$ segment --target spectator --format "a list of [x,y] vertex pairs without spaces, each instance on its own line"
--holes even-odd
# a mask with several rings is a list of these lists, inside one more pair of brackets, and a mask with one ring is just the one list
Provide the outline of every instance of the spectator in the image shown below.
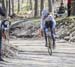
[[62,2],[59,8],[58,14],[62,14],[65,13],[65,8],[63,3]]
[[68,13],[68,16],[70,16],[71,12],[71,0],[69,0],[67,1],[67,5],[68,11],[67,9]]
[[[1,56],[2,56],[1,52],[2,46],[2,35],[4,34],[5,36],[5,33],[3,31],[2,25],[3,27],[2,22],[1,20],[0,25],[0,61],[4,61]],[[2,17],[2,21],[6,16],[5,13],[2,7],[0,5],[0,16]]]

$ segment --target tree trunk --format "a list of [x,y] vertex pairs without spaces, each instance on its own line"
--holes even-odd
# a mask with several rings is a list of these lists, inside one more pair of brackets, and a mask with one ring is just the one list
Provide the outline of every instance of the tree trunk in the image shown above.
[[2,0],[0,0],[1,5],[2,4]]
[[18,0],[18,14],[20,11],[20,0]]
[[5,0],[2,0],[2,6],[4,10],[5,11],[6,11],[5,6]]
[[38,13],[38,0],[35,0],[34,11],[34,17],[37,17]]
[[61,0],[61,3],[63,3],[63,0]]
[[71,5],[72,9],[71,7],[71,15],[75,16],[75,0],[72,0]]
[[8,0],[6,0],[6,17],[8,17]]
[[11,14],[11,0],[9,0],[9,17]]
[[12,14],[14,14],[14,0],[12,0]]
[[30,10],[32,10],[32,0],[28,1],[30,2]]
[[49,12],[52,12],[52,0],[48,0],[48,2]]
[[24,3],[24,0],[22,0],[22,3]]
[[41,4],[40,9],[40,16],[41,14],[41,13],[44,7],[44,0],[41,0],[40,6]]

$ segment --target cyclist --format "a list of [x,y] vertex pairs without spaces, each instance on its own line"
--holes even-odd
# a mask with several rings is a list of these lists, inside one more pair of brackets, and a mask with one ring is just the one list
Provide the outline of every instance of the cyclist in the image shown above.
[[55,35],[55,30],[56,22],[54,18],[51,14],[50,12],[50,15],[47,9],[43,9],[41,18],[41,22],[40,27],[41,25],[41,31],[43,31],[45,36],[45,45],[47,48],[47,38],[46,34],[47,30],[47,26],[45,26],[45,22],[48,21],[53,21],[49,24],[51,25],[47,25],[50,26],[51,30],[51,34],[53,41],[53,48],[55,48],[55,38],[54,33]]

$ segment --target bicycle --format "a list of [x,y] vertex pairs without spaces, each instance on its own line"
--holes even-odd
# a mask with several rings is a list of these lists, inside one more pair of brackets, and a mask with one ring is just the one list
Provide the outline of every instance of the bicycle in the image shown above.
[[[48,51],[49,55],[53,55],[52,54],[53,42],[53,40],[51,34],[51,30],[49,26],[46,30],[47,42]],[[49,23],[48,25],[50,25]]]

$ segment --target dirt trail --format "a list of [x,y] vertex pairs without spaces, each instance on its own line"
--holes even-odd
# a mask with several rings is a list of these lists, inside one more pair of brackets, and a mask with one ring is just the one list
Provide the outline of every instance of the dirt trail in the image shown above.
[[60,40],[56,42],[56,48],[57,49],[53,50],[53,55],[51,56],[50,57],[47,51],[47,49],[44,45],[44,40],[11,40],[10,43],[17,46],[18,51],[17,56],[17,57],[13,59],[5,58],[3,58],[9,62],[9,63],[4,62],[0,62],[0,67],[51,67],[49,66],[54,67],[75,67],[75,47],[74,43],[68,43],[64,41]]

